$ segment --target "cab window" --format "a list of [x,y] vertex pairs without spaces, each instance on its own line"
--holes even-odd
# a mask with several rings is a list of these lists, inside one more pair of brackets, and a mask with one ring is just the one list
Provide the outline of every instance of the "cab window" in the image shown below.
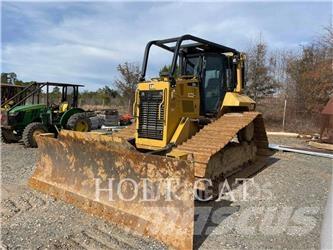
[[196,56],[194,57],[190,57],[186,58],[185,56],[184,61],[184,69],[182,73],[184,75],[189,75],[200,76],[201,61],[200,56]]
[[204,71],[203,92],[203,96],[204,100],[202,100],[204,104],[204,114],[211,113],[216,113],[218,110],[221,101],[224,96],[226,72],[226,60],[224,56],[220,55],[209,55],[205,57],[204,64]]

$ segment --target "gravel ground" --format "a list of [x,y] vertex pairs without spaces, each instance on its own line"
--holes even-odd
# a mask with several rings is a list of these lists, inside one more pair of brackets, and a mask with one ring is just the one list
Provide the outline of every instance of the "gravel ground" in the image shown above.
[[[194,244],[195,248],[206,249],[218,249],[222,248],[237,249],[249,248],[253,249],[262,248],[319,249],[322,217],[332,179],[332,160],[318,157],[289,153],[278,152],[269,159],[269,165],[260,172],[255,175],[252,181],[248,181],[246,185],[238,185],[218,202],[196,203],[195,230]],[[70,248],[81,249],[160,249],[167,248],[162,244],[151,239],[141,237],[132,232],[126,231],[104,221],[91,216],[72,206],[29,189],[26,185],[27,180],[32,173],[36,156],[36,149],[25,149],[21,144],[3,145],[1,147],[1,166],[2,170],[1,195],[1,240],[3,248],[42,249]],[[305,141],[292,138],[270,137],[270,142],[280,144],[296,146],[306,146]]]
[[[270,160],[271,164],[259,173],[254,176],[253,182],[247,182],[247,197],[244,197],[244,185],[237,187],[233,192],[234,201],[226,208],[219,209],[215,218],[216,222],[208,236],[200,246],[204,249],[228,248],[237,249],[247,248],[252,249],[320,249],[320,232],[324,210],[332,181],[332,173],[333,161],[330,159],[298,154],[278,152]],[[269,137],[271,143],[302,147],[306,147],[306,141],[295,138]],[[232,200],[232,196],[228,195],[225,199]]]

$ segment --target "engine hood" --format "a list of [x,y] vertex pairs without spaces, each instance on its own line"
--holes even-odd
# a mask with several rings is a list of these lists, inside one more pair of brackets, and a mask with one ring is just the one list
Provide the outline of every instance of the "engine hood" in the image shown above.
[[48,107],[44,104],[30,104],[28,105],[24,105],[18,106],[14,108],[9,111],[9,114],[14,114],[20,112],[28,111],[29,110],[42,109]]

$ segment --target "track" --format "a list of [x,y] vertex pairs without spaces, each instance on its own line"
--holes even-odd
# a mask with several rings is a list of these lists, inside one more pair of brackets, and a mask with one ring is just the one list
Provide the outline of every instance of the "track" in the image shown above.
[[[103,250],[116,249],[127,249],[131,250],[140,249],[145,249],[151,247],[148,242],[146,242],[141,238],[133,234],[131,234],[107,224],[93,224],[91,227],[72,234],[67,235],[64,237],[53,241],[39,247],[38,249],[45,249],[49,248],[54,249],[99,249]],[[109,233],[112,231],[112,234]]]
[[[191,138],[174,148],[173,151],[180,151],[185,152],[193,156],[193,158],[195,169],[195,176],[198,177],[212,177],[207,175],[207,168],[213,156],[224,149],[237,134],[240,130],[244,128],[252,122],[254,122],[254,142],[257,156],[264,155],[268,148],[268,141],[262,116],[260,112],[246,112],[242,113],[232,113],[226,114],[216,120],[208,125],[207,125]],[[133,138],[135,134],[135,124],[134,124],[116,133],[115,135],[126,140]],[[234,149],[230,149],[226,154],[233,155],[238,158],[243,153],[245,154],[243,155],[250,154],[246,151],[253,150],[248,148],[242,149],[236,149],[234,146]],[[230,174],[234,172],[235,168],[230,166]],[[229,158],[229,162],[234,160]]]
[[[240,130],[244,128],[252,122],[254,122],[254,142],[257,149],[257,154],[260,155],[264,149],[268,149],[268,141],[262,117],[260,113],[256,112],[246,112],[242,113],[232,113],[224,115],[208,125],[207,125],[191,138],[173,149],[174,150],[179,150],[187,153],[193,155],[193,159],[195,168],[195,173],[196,177],[210,177],[206,175],[208,164],[214,155],[224,149]],[[235,149],[236,154],[240,158],[241,153]]]
[[[121,229],[98,219],[82,213],[81,211],[71,211],[75,208],[70,207],[58,202],[54,199],[30,190],[23,188],[19,194],[1,200],[2,234],[0,244],[0,249],[11,249],[23,247],[27,249],[128,249],[164,249],[164,246],[149,239],[144,238],[127,230]],[[30,239],[34,237],[33,241]]]
[[25,192],[21,195],[16,197],[12,197],[5,199],[1,200],[1,217],[4,222],[6,222],[15,216],[18,216],[27,212],[31,210],[45,206],[46,202],[46,201],[32,193],[33,192]]

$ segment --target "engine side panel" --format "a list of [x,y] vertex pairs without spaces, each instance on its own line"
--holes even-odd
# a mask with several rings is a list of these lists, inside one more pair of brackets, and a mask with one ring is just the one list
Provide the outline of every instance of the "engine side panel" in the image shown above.
[[135,139],[137,148],[152,149],[158,149],[166,147],[170,142],[183,117],[192,118],[198,118],[200,110],[200,102],[199,85],[197,79],[177,79],[177,83],[175,87],[171,87],[169,81],[157,81],[153,80],[148,82],[144,82],[139,84],[136,92],[134,108],[134,112],[136,120],[136,133]]

